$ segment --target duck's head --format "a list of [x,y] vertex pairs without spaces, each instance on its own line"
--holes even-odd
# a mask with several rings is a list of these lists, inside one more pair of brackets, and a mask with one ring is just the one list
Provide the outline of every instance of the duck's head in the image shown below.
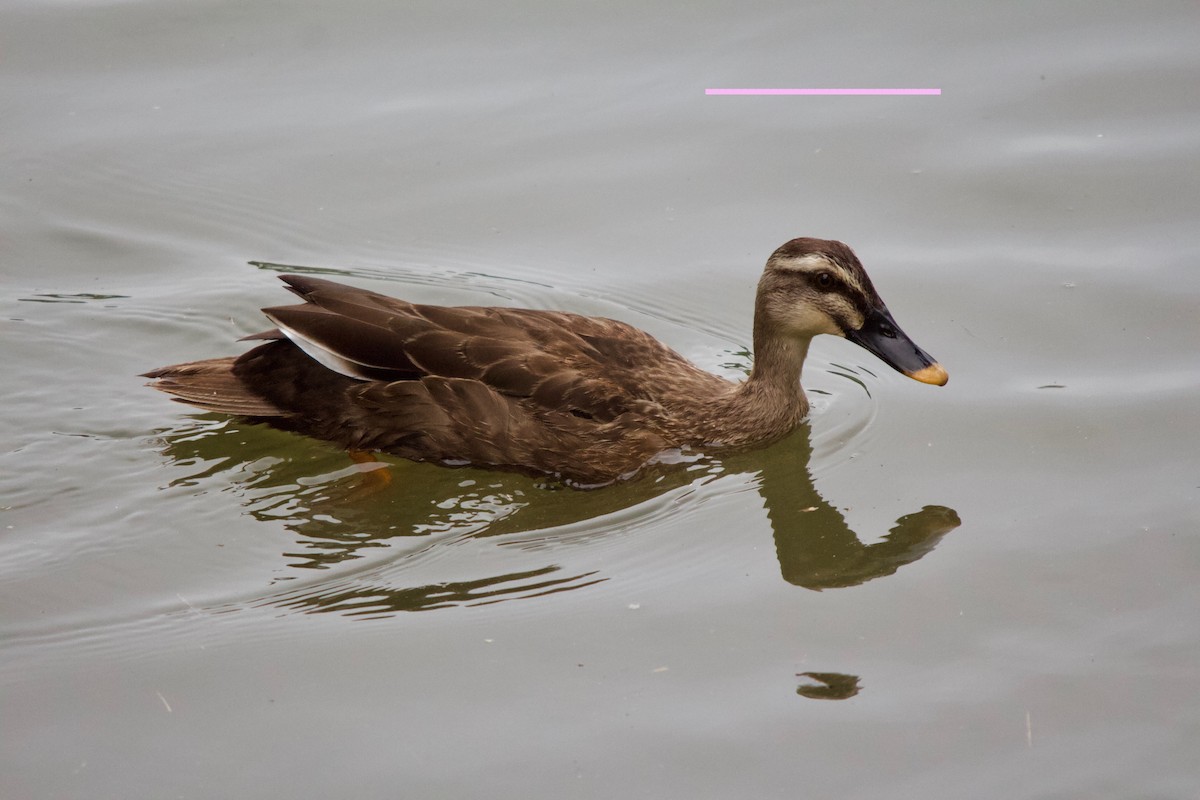
[[842,336],[873,353],[895,370],[924,383],[944,386],[949,378],[946,371],[901,330],[876,291],[858,259],[849,247],[837,241],[798,237],[779,247],[769,258],[759,285],[755,325],[765,331],[807,339],[822,333]]

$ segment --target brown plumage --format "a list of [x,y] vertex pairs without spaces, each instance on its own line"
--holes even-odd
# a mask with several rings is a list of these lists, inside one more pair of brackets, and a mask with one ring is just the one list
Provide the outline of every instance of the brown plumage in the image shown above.
[[791,431],[808,412],[799,377],[810,339],[821,332],[842,335],[873,351],[895,368],[925,382],[945,384],[945,372],[898,329],[852,251],[840,242],[796,238],[773,253],[759,283],[754,322],[755,365],[747,381],[734,383],[700,369],[646,333],[620,321],[562,312],[488,307],[446,307],[416,304],[322,279],[292,275],[281,277],[305,303],[263,310],[277,328],[252,337],[269,340],[242,355],[180,364],[148,372],[154,387],[205,410],[232,414],[324,439],[351,450],[382,451],[420,461],[510,469],[557,476],[574,486],[600,485],[631,475],[657,454],[676,447],[746,447],[769,442]]

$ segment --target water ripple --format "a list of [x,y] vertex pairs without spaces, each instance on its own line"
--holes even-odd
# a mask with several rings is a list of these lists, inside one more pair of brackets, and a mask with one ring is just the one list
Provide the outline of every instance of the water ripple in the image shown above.
[[[565,491],[544,480],[472,469],[453,470],[389,459],[394,481],[383,491],[338,451],[320,442],[219,416],[192,413],[157,434],[152,445],[167,458],[170,475],[157,499],[171,516],[197,519],[229,515],[218,504],[233,504],[262,527],[238,569],[202,573],[186,588],[188,613],[227,615],[265,610],[371,618],[400,611],[473,606],[592,590],[619,576],[659,584],[690,580],[709,571],[727,569],[736,543],[690,551],[681,562],[676,532],[713,522],[714,515],[743,514],[746,495],[764,491],[764,462],[784,460],[774,470],[811,487],[810,471],[832,469],[869,445],[876,411],[873,390],[880,376],[840,354],[835,361],[816,346],[805,375],[812,403],[812,422],[800,437],[749,454],[698,453],[675,463],[658,463],[629,483],[594,492]],[[705,365],[738,380],[750,369],[748,347],[681,300],[661,296],[655,304],[618,302],[570,281],[556,281],[540,274],[460,263],[451,268],[412,263],[347,269],[254,262],[262,271],[322,273],[341,280],[378,282],[387,293],[434,302],[560,308],[621,319],[649,329],[682,351],[706,353]],[[189,353],[225,341],[234,353],[233,335],[262,328],[256,308],[273,302],[261,283],[244,276],[222,285],[161,287],[133,298],[120,298],[117,336],[156,337],[158,348],[189,341]],[[164,614],[171,601],[146,597],[140,602],[91,606],[84,618],[51,617],[24,629],[24,635],[69,636],[72,629],[94,639],[98,630]],[[720,327],[749,329],[748,320],[725,319]],[[172,298],[186,293],[185,308]],[[49,502],[41,493],[29,503]]]

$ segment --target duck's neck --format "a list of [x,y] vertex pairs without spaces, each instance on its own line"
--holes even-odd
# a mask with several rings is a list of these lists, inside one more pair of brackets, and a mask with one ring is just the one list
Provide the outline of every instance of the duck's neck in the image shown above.
[[756,323],[754,339],[754,363],[750,376],[729,396],[724,423],[728,438],[727,444],[750,444],[769,441],[789,433],[806,415],[808,406],[800,381],[800,374],[811,340],[784,337],[764,331]]

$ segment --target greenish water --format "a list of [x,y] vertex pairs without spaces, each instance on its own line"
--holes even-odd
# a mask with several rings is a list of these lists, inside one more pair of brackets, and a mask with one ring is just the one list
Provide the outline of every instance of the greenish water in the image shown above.
[[[18,798],[242,797],[1189,798],[1200,783],[1200,583],[1200,294],[1197,163],[1200,90],[1194,3],[1064,3],[1025,9],[940,3],[886,10],[853,3],[595,7],[531,3],[452,8],[434,4],[263,4],[172,2],[10,4],[0,37],[4,159],[0,159],[0,364],[0,796]],[[839,238],[854,246],[901,325],[951,373],[945,389],[911,383],[845,341],[817,340],[803,379],[814,405],[809,424],[770,448],[656,468],[638,480],[591,493],[562,490],[528,477],[391,461],[386,487],[328,445],[171,404],[135,376],[161,364],[239,352],[238,337],[265,327],[258,309],[285,299],[275,274],[298,266],[422,302],[548,307],[620,318],[650,331],[704,367],[735,377],[746,367],[754,283],[768,253],[797,234]],[[941,86],[942,97],[704,97],[706,86]]]

